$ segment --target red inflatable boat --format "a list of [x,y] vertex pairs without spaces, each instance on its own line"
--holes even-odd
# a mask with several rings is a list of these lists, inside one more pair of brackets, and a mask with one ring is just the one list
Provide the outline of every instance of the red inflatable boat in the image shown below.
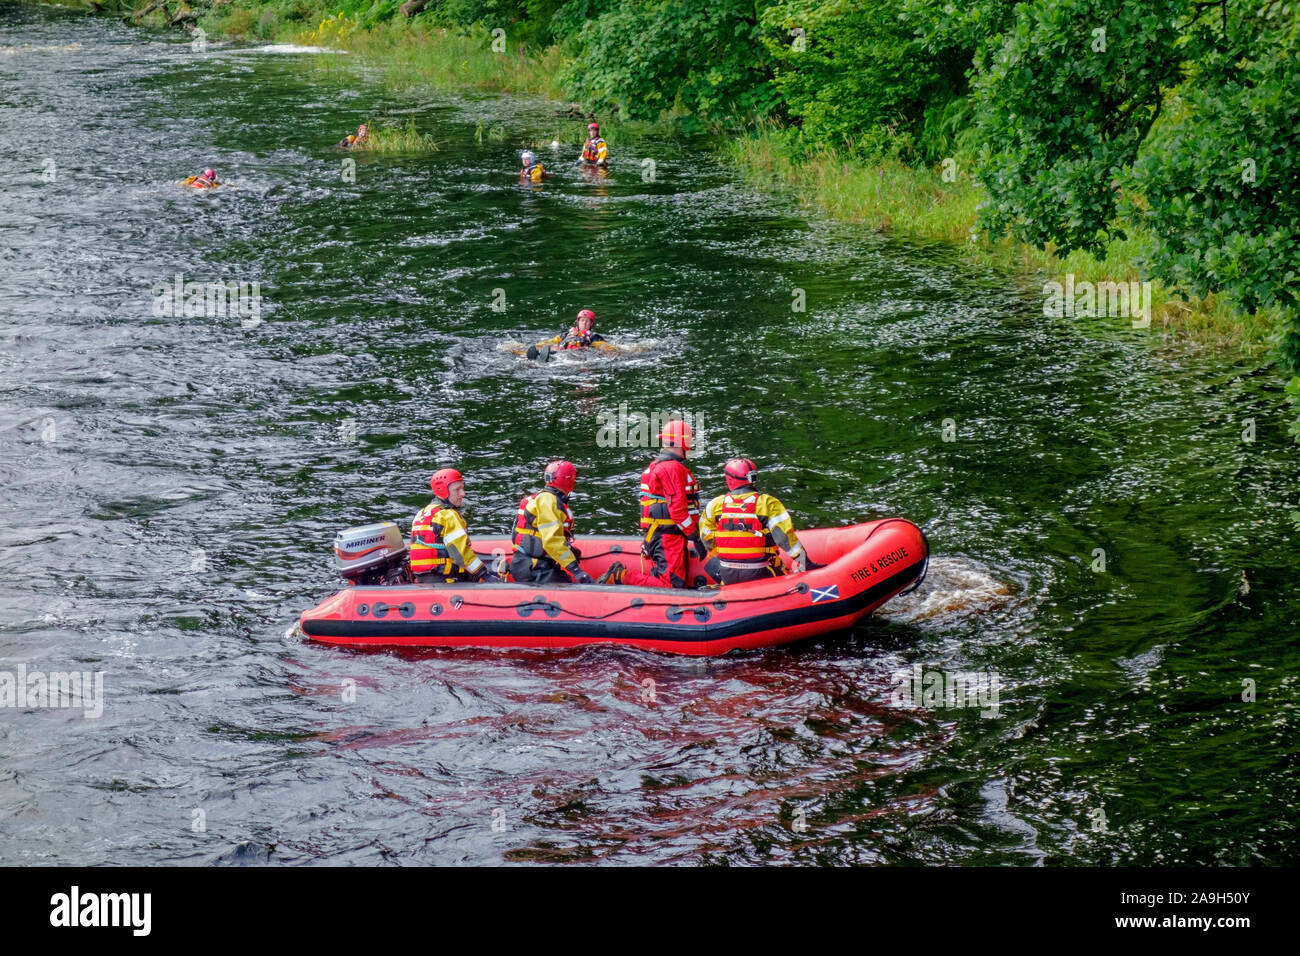
[[[930,555],[925,535],[916,525],[898,517],[841,528],[813,528],[799,533],[812,562],[824,565],[799,574],[712,589],[639,588],[573,584],[405,584],[347,588],[304,612],[299,622],[305,636],[320,643],[375,648],[379,646],[491,648],[570,648],[584,644],[616,644],[710,657],[740,648],[760,648],[848,629],[897,594],[919,587]],[[582,551],[582,567],[595,577],[617,560],[635,567],[640,560],[641,537],[588,537],[575,542]],[[482,558],[511,553],[509,538],[482,538],[473,542]],[[706,580],[695,558],[689,568],[698,584]]]
[[[351,647],[433,647],[560,648],[606,643],[691,655],[720,655],[733,650],[765,647],[848,629],[891,598],[920,584],[928,562],[928,545],[922,530],[904,519],[892,518],[847,527],[799,531],[812,562],[825,566],[805,572],[721,588],[679,590],[622,586],[495,584],[357,586],[346,588],[300,616],[302,634],[313,641]],[[591,537],[577,540],[584,568],[595,577],[616,560],[635,567],[640,560],[638,537]],[[476,549],[485,560],[510,552],[509,539],[475,539]],[[692,558],[691,573],[703,584],[700,564]]]

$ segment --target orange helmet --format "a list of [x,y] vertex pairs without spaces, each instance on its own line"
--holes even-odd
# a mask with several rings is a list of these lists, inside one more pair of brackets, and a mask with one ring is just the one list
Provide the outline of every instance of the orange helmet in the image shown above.
[[547,485],[553,486],[567,495],[572,492],[576,483],[577,469],[572,463],[566,460],[556,460],[547,465],[544,474],[544,479]]
[[685,452],[689,452],[692,445],[693,431],[689,423],[675,419],[666,423],[658,436],[662,444],[666,446],[679,446]]
[[757,470],[753,461],[746,458],[733,458],[726,463],[724,471],[725,478],[728,489],[733,491],[740,487],[754,484],[757,477]]
[[450,485],[458,481],[463,481],[463,477],[460,472],[452,468],[445,468],[437,471],[431,476],[430,483],[431,489],[436,496],[443,499],[448,499]]

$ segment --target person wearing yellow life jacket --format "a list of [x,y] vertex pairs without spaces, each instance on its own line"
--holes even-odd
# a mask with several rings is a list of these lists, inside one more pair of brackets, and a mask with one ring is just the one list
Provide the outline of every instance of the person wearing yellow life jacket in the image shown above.
[[716,557],[710,560],[710,571],[724,586],[786,574],[777,548],[784,548],[791,558],[796,573],[808,570],[807,552],[798,540],[788,511],[779,500],[756,489],[757,470],[753,462],[745,458],[733,458],[726,463],[724,471],[728,492],[713,499],[705,509],[701,521],[702,539],[716,551]]
[[577,312],[575,323],[567,333],[552,340],[556,344],[562,349],[576,349],[587,348],[599,343],[605,342],[604,337],[594,331],[595,313],[587,308]]
[[619,351],[600,334],[594,331],[595,313],[588,309],[583,309],[577,313],[574,325],[566,332],[529,347],[524,354],[531,360],[542,356],[544,360],[549,361],[549,349],[556,347],[565,350],[574,350],[594,347],[609,351]]
[[415,516],[412,523],[409,562],[412,575],[417,583],[453,583],[459,581],[476,581],[501,582],[501,578],[486,568],[473,549],[464,520],[458,510],[463,504],[466,495],[463,477],[456,469],[446,468],[435,472],[429,481],[434,495],[433,500]]
[[600,135],[598,122],[590,122],[588,128],[589,137],[583,148],[579,163],[595,166],[608,167],[608,146],[606,142]]
[[541,584],[574,582],[581,584],[594,583],[590,575],[579,567],[580,555],[572,545],[573,533],[573,516],[568,504],[568,499],[576,483],[577,471],[575,466],[567,460],[556,460],[547,465],[544,474],[545,487],[541,491],[525,496],[519,505],[513,540],[515,551],[510,563],[511,577],[515,582]]
[[181,185],[187,186],[198,189],[211,189],[215,188],[219,185],[216,172],[210,168],[206,168],[198,176],[191,176],[182,181]]
[[526,150],[521,154],[522,168],[519,175],[522,182],[540,183],[551,175],[546,171],[533,152]]
[[365,123],[358,126],[356,134],[350,134],[346,136],[338,144],[338,148],[346,149],[363,146],[368,143],[368,127]]

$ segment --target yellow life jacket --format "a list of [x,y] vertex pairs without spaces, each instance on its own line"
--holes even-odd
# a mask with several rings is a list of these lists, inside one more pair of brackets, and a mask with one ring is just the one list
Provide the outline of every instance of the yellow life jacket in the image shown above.
[[717,531],[713,544],[723,565],[735,568],[760,568],[776,561],[778,548],[762,517],[757,514],[759,492],[752,491],[744,495],[725,494],[717,520]]
[[[445,507],[436,501],[430,503],[415,516],[412,523],[409,561],[412,574],[438,573],[451,579],[457,568],[448,551],[445,541],[446,533],[440,514]],[[454,509],[446,508],[451,512],[455,514]]]
[[520,503],[513,538],[514,547],[530,558],[539,558],[547,555],[542,536],[538,527],[537,500],[542,494],[552,494],[563,517],[563,536],[566,544],[572,541],[574,520],[566,500],[549,489],[543,491],[525,496]]

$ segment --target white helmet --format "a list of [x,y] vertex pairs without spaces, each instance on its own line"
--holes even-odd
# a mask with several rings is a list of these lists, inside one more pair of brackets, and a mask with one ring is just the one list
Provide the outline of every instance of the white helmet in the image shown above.
[[522,151],[521,158],[525,166],[526,165],[533,165],[536,161],[536,157],[534,153],[528,150]]

